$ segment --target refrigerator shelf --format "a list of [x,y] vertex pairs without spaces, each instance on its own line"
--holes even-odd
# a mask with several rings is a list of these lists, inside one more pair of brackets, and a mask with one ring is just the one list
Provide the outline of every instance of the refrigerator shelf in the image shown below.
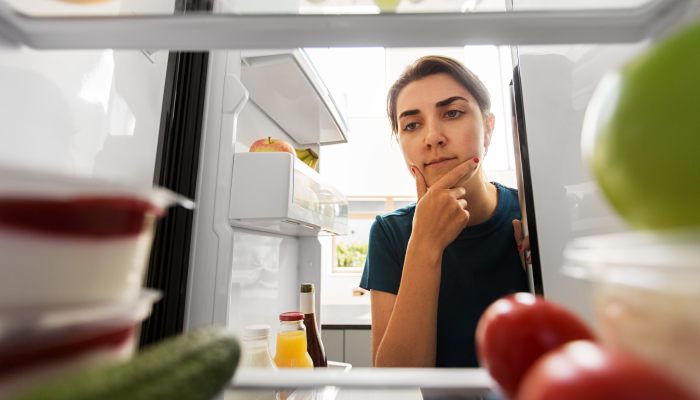
[[347,130],[346,123],[326,87],[303,50],[242,51],[241,81],[250,93],[250,99],[285,131],[297,143],[304,146],[347,143]]
[[159,49],[182,50],[297,48],[303,47],[376,46],[395,47],[462,46],[470,44],[514,45],[535,44],[625,43],[638,42],[659,32],[678,20],[691,2],[687,0],[651,0],[604,7],[600,3],[589,0],[579,4],[595,4],[592,8],[585,7],[578,9],[549,8],[475,12],[471,11],[439,12],[387,13],[363,14],[357,12],[324,14],[285,13],[280,9],[255,14],[233,13],[225,5],[215,13],[166,14],[162,12],[125,15],[117,6],[116,12],[95,13],[76,11],[72,14],[35,12],[30,15],[25,9],[11,6],[22,3],[17,1],[0,0],[0,42],[46,49]]
[[446,369],[424,368],[355,368],[343,370],[333,368],[328,369],[300,370],[296,369],[270,371],[266,370],[243,370],[237,371],[231,383],[232,387],[258,389],[317,389],[332,386],[349,389],[369,389],[382,390],[420,388],[424,396],[430,397],[437,395],[479,396],[492,392],[495,385],[486,371],[480,368],[452,368]]

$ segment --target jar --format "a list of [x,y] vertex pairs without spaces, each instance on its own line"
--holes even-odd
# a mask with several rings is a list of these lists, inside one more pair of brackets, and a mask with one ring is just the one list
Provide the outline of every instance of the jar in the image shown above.
[[279,315],[280,324],[277,336],[275,362],[278,368],[313,368],[313,362],[307,351],[307,341],[305,328],[303,322],[304,318],[304,314],[297,312],[286,312]]

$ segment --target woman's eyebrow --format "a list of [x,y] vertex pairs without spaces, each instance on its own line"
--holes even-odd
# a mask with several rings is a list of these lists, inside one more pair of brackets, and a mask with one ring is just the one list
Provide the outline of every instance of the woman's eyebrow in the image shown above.
[[[446,99],[439,101],[435,104],[436,108],[444,107],[458,100],[462,100],[468,103],[470,101],[466,98],[461,96],[453,96]],[[401,112],[398,119],[404,118],[402,117],[409,116],[418,114],[421,112],[417,109],[412,109]]]
[[438,108],[446,106],[458,100],[462,100],[468,103],[470,101],[469,100],[461,96],[453,96],[446,99],[439,101],[435,104],[436,108]]
[[407,110],[402,112],[399,116],[398,119],[400,119],[406,116],[414,115],[419,114],[419,110],[417,109],[410,109],[412,110]]

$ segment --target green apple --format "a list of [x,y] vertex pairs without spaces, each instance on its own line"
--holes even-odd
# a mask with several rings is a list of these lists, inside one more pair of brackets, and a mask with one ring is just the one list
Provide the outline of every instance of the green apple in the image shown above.
[[586,138],[586,121],[584,125],[584,140],[588,139],[592,147],[589,160],[596,179],[610,203],[631,226],[643,229],[658,229],[700,227],[700,24],[696,23],[667,38],[628,64],[619,72],[617,81],[610,79],[606,82],[607,89],[603,101],[591,102],[591,106],[597,103],[597,122],[593,123],[591,138]]
[[401,0],[374,0],[375,3],[379,8],[382,13],[393,12],[395,12]]

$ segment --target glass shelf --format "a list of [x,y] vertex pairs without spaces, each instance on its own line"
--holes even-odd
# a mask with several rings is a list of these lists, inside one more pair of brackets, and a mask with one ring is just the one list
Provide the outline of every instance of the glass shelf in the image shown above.
[[200,12],[174,13],[174,0],[142,1],[132,0],[0,0],[0,41],[11,44],[50,49],[94,49],[98,48],[194,50],[229,49],[260,49],[343,46],[383,46],[388,47],[461,46],[472,44],[539,44],[616,43],[637,42],[665,28],[682,15],[691,0],[619,0],[612,2],[601,0],[572,1],[548,0],[513,1],[514,7],[506,7],[506,0],[375,0],[396,5],[379,8],[374,0],[217,0],[211,13]]
[[[419,13],[454,13],[507,12],[506,0],[264,0],[218,0],[213,14],[254,15],[358,15],[388,13],[408,14]],[[77,16],[164,16],[173,14],[175,0],[142,1],[138,0],[4,0],[15,12],[34,17]],[[653,2],[654,0],[569,0],[528,0],[515,2],[514,8],[518,10],[565,11],[577,11],[601,9],[616,9],[633,11]]]

